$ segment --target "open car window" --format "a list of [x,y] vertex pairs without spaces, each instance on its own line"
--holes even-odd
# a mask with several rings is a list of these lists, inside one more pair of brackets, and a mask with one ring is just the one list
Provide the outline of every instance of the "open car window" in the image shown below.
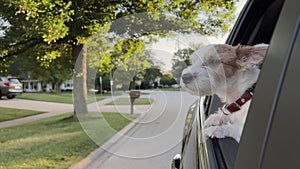
[[[271,40],[272,36],[278,20],[278,16],[280,15],[284,0],[279,0],[275,1],[271,0],[257,1],[254,0],[247,3],[237,22],[226,43],[232,45],[242,44],[243,45],[254,45],[263,43],[265,44],[269,44]],[[207,144],[211,150],[207,152],[209,152],[210,158],[215,158],[209,161],[216,164],[216,168],[233,168],[236,158],[239,146],[237,142],[231,138],[225,138],[223,139],[208,139]],[[209,97],[210,101],[211,99],[209,108],[206,112],[206,116],[217,111],[218,108],[224,106],[216,96]]]

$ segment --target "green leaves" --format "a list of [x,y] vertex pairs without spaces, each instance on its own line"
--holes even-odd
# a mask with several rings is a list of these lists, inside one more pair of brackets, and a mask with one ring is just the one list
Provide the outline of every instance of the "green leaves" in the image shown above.
[[71,16],[74,15],[74,10],[70,9],[71,5],[72,5],[72,1],[65,2],[62,0],[51,1],[49,0],[36,1],[26,0],[14,0],[10,4],[17,7],[15,15],[25,15],[25,20],[32,23],[36,25],[36,29],[38,34],[42,36],[43,40],[49,44],[55,42],[59,39],[64,38],[68,34],[69,28],[65,23],[72,20]]
[[[99,36],[100,37],[95,37],[94,41],[88,42],[88,53],[89,65],[93,67],[99,67],[100,72],[109,72],[116,68],[116,67],[121,68],[125,71],[130,70],[130,67],[134,68],[145,67],[149,67],[149,63],[142,59],[145,55],[145,45],[144,41],[140,40],[130,39],[118,37],[114,37],[112,42],[108,40],[110,39],[105,39],[105,37]],[[106,44],[108,43],[112,44],[109,46]],[[95,43],[97,41],[103,43]]]
[[127,71],[130,67],[125,65],[130,61],[140,60],[140,65],[149,66],[146,60],[140,59],[145,56],[145,44],[155,41],[157,38],[167,36],[168,33],[173,31],[180,32],[199,32],[202,34],[210,34],[216,35],[228,30],[230,21],[234,18],[233,13],[235,0],[172,0],[168,1],[162,0],[137,0],[133,1],[125,0],[116,1],[98,0],[77,1],[63,0],[0,0],[1,5],[0,18],[6,21],[10,24],[7,28],[2,28],[5,32],[5,37],[1,38],[0,48],[2,59],[14,56],[19,56],[30,55],[30,57],[34,57],[36,62],[45,67],[49,67],[54,60],[63,57],[70,57],[71,52],[65,54],[56,48],[61,45],[71,51],[72,45],[86,44],[92,42],[88,38],[96,36],[98,31],[102,32],[99,38],[95,39],[94,46],[90,44],[89,54],[94,57],[88,58],[91,65],[100,67],[100,70],[107,72],[115,68],[116,63]]
[[61,57],[61,52],[59,51],[48,51],[50,52],[46,52],[45,55],[40,57],[39,55],[37,58],[37,60],[41,62],[41,66],[48,67],[50,67],[50,63],[54,60],[59,57]]
[[[137,37],[155,35],[165,36],[168,31],[180,31],[178,32],[196,31],[205,34],[216,34],[228,30],[228,24],[231,19],[234,8],[234,0],[196,0],[192,1],[188,0],[173,0],[169,1],[161,0],[154,0],[148,1],[144,0],[126,1],[128,0],[114,1],[97,0],[79,1],[51,0],[39,0],[35,1],[29,0],[13,0],[9,1],[1,0],[3,9],[0,13],[3,18],[8,20],[12,27],[19,27],[14,30],[8,30],[8,32],[16,31],[20,31],[24,32],[21,38],[38,37],[48,44],[55,43],[84,44],[89,37],[102,28],[105,24],[113,22],[111,31],[116,32],[119,36],[128,33],[129,36]],[[13,36],[11,33],[9,36]]]

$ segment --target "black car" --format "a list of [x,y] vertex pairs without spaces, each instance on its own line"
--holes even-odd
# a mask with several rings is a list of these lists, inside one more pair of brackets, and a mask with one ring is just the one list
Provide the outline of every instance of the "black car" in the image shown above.
[[232,45],[242,44],[243,45],[253,45],[263,43],[270,45],[257,83],[253,99],[244,128],[240,143],[231,138],[217,139],[207,139],[202,134],[202,127],[205,119],[209,114],[214,112],[222,105],[216,96],[202,97],[190,107],[186,120],[181,152],[174,157],[171,168],[190,169],[296,169],[300,168],[300,164],[298,160],[300,149],[300,128],[298,125],[300,121],[300,84],[300,36],[299,32],[300,22],[300,0],[249,0],[246,4],[237,21],[226,43]]

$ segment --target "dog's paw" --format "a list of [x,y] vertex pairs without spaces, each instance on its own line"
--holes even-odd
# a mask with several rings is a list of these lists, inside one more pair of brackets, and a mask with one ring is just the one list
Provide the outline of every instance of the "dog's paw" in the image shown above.
[[211,126],[219,126],[223,124],[224,124],[225,120],[224,118],[226,118],[221,114],[213,114],[211,115],[205,120],[204,124],[204,128],[207,128]]
[[212,127],[205,128],[203,132],[205,136],[207,136],[211,138],[224,138],[226,137],[228,132],[226,130],[223,126],[210,126]]
[[206,128],[204,128],[203,133],[204,135],[209,137],[212,138],[221,138],[230,137],[234,139],[238,142],[240,141],[241,133],[242,133],[243,125],[241,124],[230,124],[226,125],[218,126],[213,126]]

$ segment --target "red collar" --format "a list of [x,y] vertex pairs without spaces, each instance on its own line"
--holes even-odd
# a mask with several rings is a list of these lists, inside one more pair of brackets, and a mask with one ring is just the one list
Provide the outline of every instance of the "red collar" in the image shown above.
[[228,115],[240,110],[241,110],[241,107],[252,98],[253,94],[256,84],[257,83],[253,84],[253,86],[246,91],[245,92],[239,99],[234,102],[228,105],[226,103],[222,109],[221,107],[221,111],[226,115]]

